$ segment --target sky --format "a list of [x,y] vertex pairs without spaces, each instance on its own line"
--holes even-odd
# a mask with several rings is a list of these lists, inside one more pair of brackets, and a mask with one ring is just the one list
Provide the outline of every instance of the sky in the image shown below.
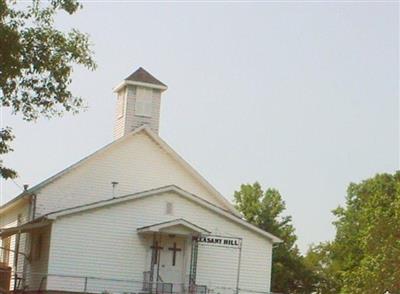
[[393,173],[399,167],[399,4],[395,2],[273,2],[231,3],[223,2],[155,3],[86,1],[82,10],[72,16],[61,14],[57,17],[56,25],[62,29],[76,28],[90,35],[99,69],[92,72],[78,66],[73,73],[72,91],[87,100],[87,111],[50,120],[41,119],[35,123],[23,122],[19,116],[10,115],[9,109],[2,109],[1,126],[12,126],[15,133],[14,152],[4,157],[6,164],[18,171],[19,177],[14,181],[1,181],[1,204],[20,194],[23,183],[32,186],[112,141],[116,97],[111,89],[141,65],[170,87],[162,96],[160,136],[229,200],[241,184],[259,181],[264,188],[274,187],[280,191],[286,203],[286,214],[292,216],[300,248],[304,253],[310,244],[331,240],[335,233],[332,210],[345,203],[346,189],[350,182],[357,182],[383,172]]

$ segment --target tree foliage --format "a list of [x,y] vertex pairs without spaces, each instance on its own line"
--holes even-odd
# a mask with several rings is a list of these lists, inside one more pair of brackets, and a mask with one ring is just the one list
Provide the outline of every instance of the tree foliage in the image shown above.
[[345,207],[339,207],[333,211],[337,219],[335,225],[337,230],[335,239],[331,243],[321,244],[311,249],[306,258],[325,279],[328,285],[333,283],[336,291],[330,292],[329,286],[323,285],[319,285],[318,293],[369,294],[383,293],[387,291],[393,294],[400,294],[400,171],[393,174],[379,174],[358,184],[349,184]]
[[338,264],[334,260],[331,253],[331,243],[326,242],[316,245],[312,245],[309,249],[305,257],[305,264],[309,270],[313,272],[315,278],[314,281],[314,290],[316,294],[336,294],[340,293],[339,272]]
[[[80,97],[73,95],[69,89],[73,65],[78,64],[92,70],[97,66],[93,59],[88,36],[75,29],[65,32],[55,28],[54,19],[58,11],[63,11],[71,15],[75,13],[81,6],[76,0],[61,0],[43,1],[35,0],[29,5],[24,5],[15,1],[0,0],[0,96],[1,106],[10,108],[12,113],[21,115],[24,120],[33,121],[40,117],[50,117],[68,112],[77,112],[82,107],[83,101]],[[1,128],[0,145],[2,154],[12,151],[9,145],[14,136],[10,127]],[[0,175],[4,178],[12,178],[16,176],[16,172],[6,167],[0,161]]]
[[297,239],[291,217],[282,215],[286,208],[285,204],[278,190],[272,189],[263,190],[260,184],[256,182],[253,184],[242,184],[239,191],[235,191],[234,196],[236,208],[241,212],[246,220],[254,224],[260,228],[273,234],[282,239],[283,243],[279,244],[273,251],[272,273],[272,283],[271,287],[273,292],[282,293],[313,293],[314,275],[305,265],[304,261],[295,243]]
[[[9,145],[9,142],[13,140],[14,136],[12,135],[11,130],[11,129],[7,127],[5,128],[0,129],[0,155],[5,154],[12,151],[12,149]],[[0,160],[1,177],[6,178],[13,178],[16,176],[16,172],[13,170],[2,165],[2,160]]]

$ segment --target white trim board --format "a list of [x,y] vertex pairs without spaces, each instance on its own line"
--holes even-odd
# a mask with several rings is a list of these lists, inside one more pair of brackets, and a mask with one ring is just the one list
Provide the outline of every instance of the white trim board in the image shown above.
[[207,230],[184,219],[180,218],[181,219],[177,219],[160,223],[154,224],[139,228],[137,228],[137,232],[140,233],[150,233],[159,232],[165,229],[170,228],[176,226],[182,226],[192,231],[193,232],[203,234],[210,234],[210,231]]

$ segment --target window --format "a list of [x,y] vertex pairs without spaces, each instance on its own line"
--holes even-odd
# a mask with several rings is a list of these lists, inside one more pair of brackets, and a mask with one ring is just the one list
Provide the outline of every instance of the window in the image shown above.
[[166,205],[166,214],[168,215],[172,215],[173,213],[173,203],[169,202],[167,202]]
[[150,117],[152,116],[153,93],[152,89],[145,88],[141,87],[137,88],[135,108],[135,114],[139,116],[143,116]]
[[11,242],[11,238],[9,237],[4,239],[3,239],[1,251],[1,262],[2,262],[8,265],[9,263],[10,252]]
[[130,86],[128,88],[128,92],[127,94],[128,98],[131,98],[136,96],[136,87]]
[[117,105],[117,118],[119,118],[123,116],[124,115],[125,101],[125,92],[124,90],[120,90],[122,91],[118,92]]

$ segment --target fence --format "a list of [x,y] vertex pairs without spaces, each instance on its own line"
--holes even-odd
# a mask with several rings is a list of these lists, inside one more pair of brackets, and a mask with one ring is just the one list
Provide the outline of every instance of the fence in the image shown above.
[[[153,282],[150,286],[142,280],[110,278],[106,278],[91,276],[85,276],[41,273],[26,273],[18,272],[17,275],[11,274],[11,289],[14,289],[13,285],[16,285],[16,290],[22,291],[19,293],[37,291],[35,292],[50,291],[72,292],[81,293],[99,293],[144,294],[227,294],[275,294],[270,292],[265,292],[249,289],[222,287],[207,285],[196,285],[193,287],[180,283],[175,283]],[[5,273],[0,270],[0,276]]]

